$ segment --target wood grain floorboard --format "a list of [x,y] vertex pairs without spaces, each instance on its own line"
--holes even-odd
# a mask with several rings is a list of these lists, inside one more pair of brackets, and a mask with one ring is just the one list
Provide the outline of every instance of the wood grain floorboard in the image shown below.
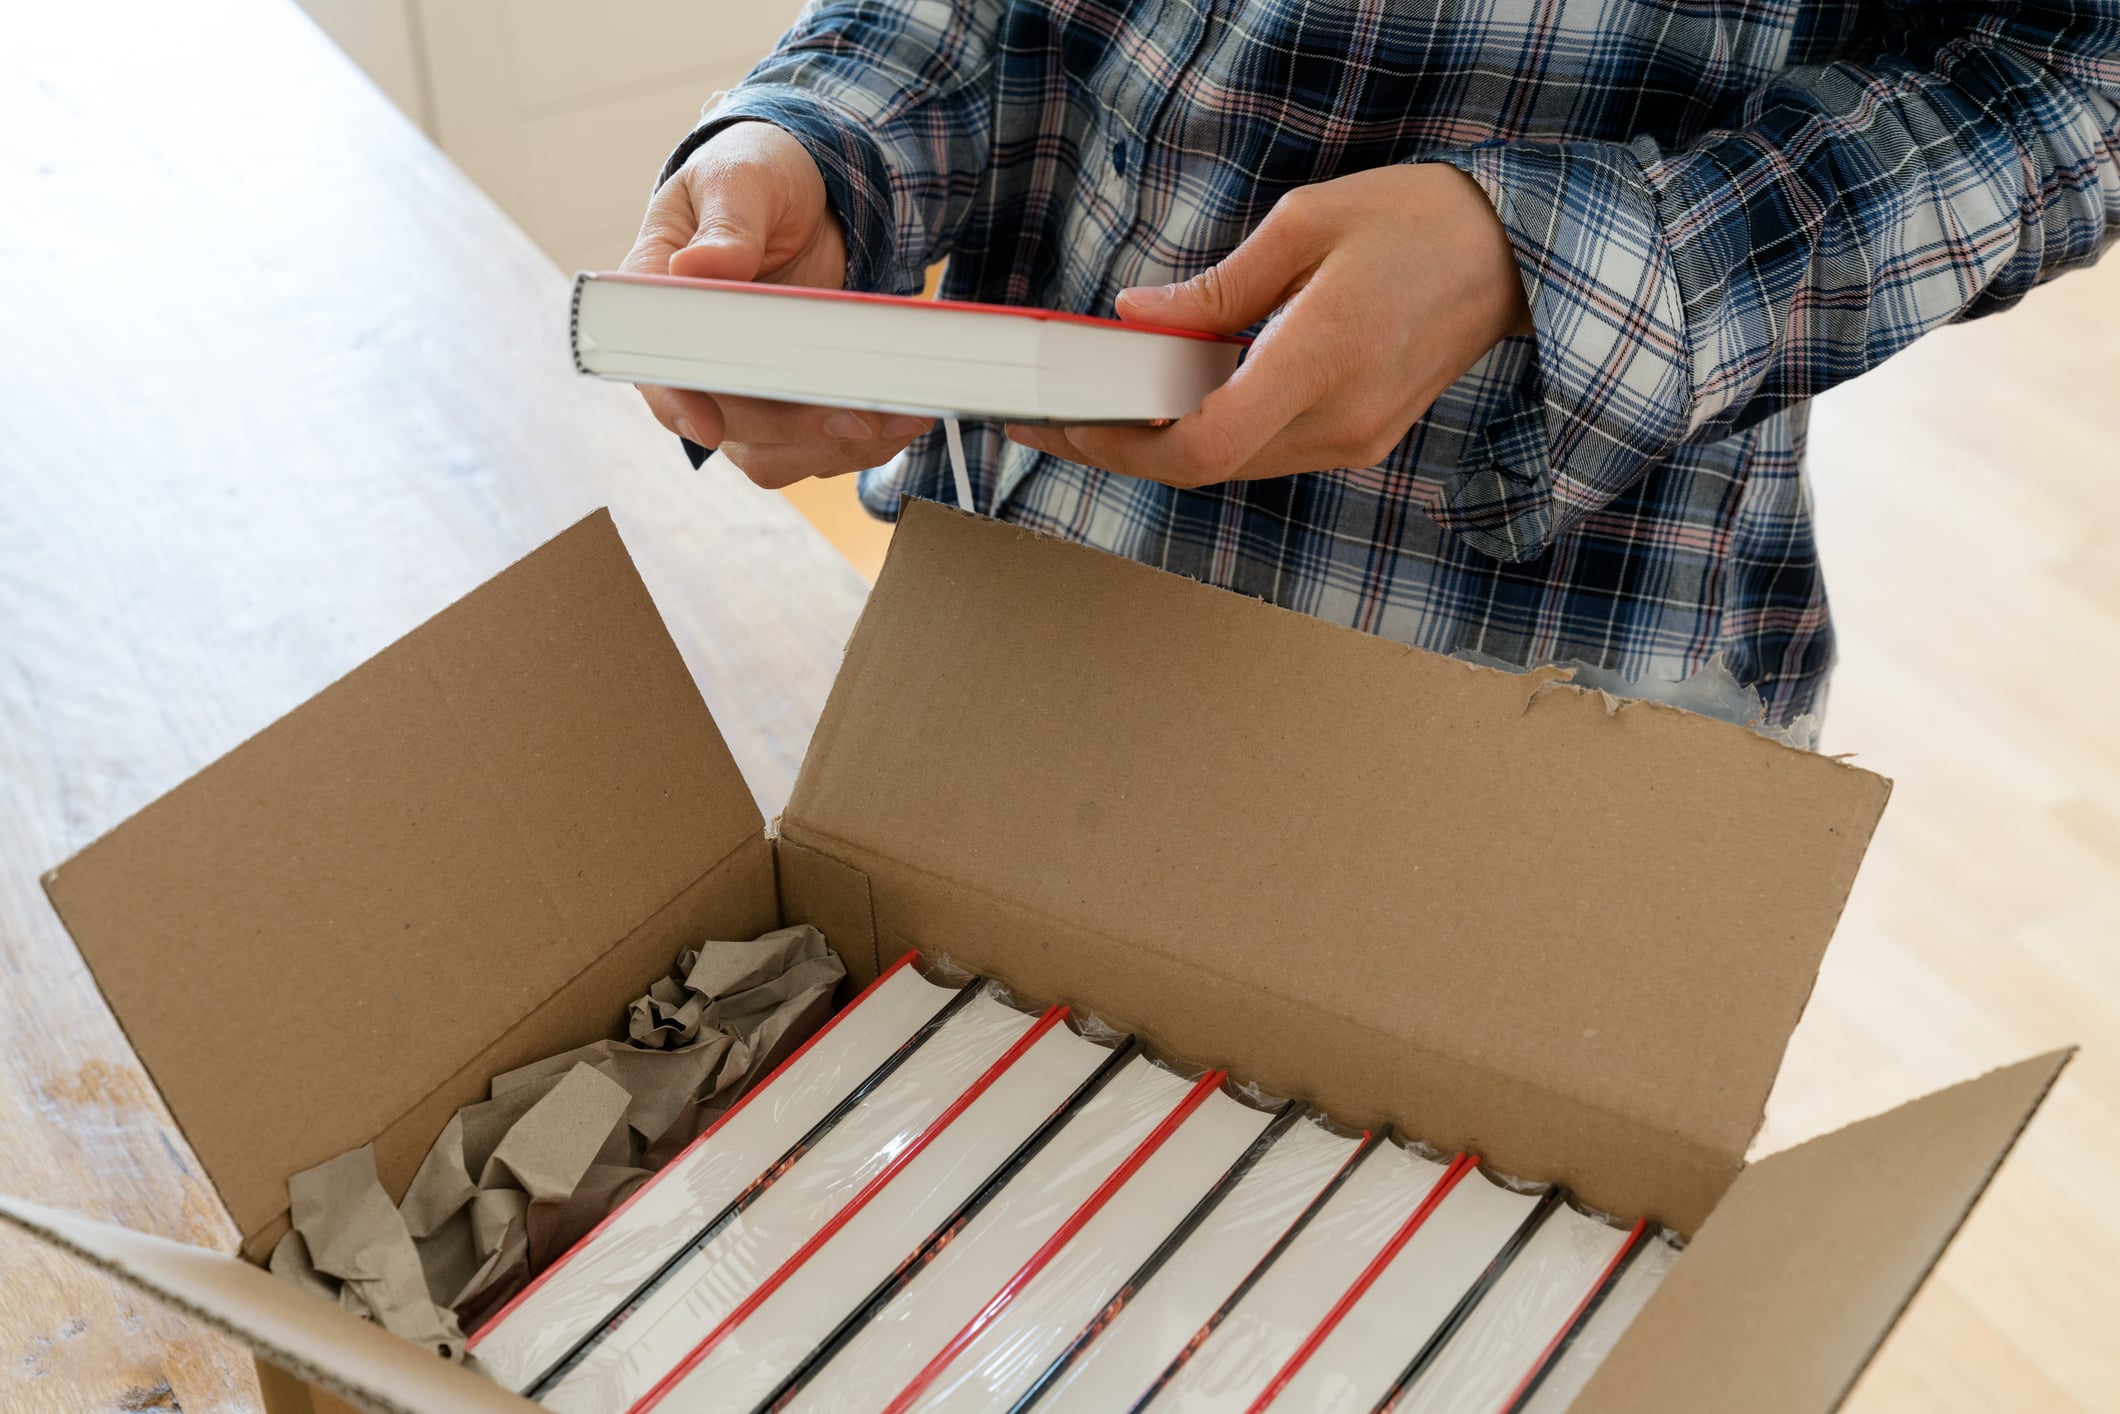
[[2120,1411],[2120,724],[2113,711],[2120,670],[2120,259],[2041,287],[2014,310],[1935,333],[1877,371],[1820,399],[1813,410],[1811,475],[1841,648],[1822,745],[1894,778],[1895,789],[1771,1101],[1759,1151],[1771,1150],[2025,1054],[2070,1041],[2084,1048],[1848,1402],[1851,1411]]

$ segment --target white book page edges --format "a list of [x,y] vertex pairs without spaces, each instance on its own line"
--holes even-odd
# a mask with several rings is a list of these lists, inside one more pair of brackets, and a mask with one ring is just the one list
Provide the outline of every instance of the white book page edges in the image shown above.
[[[912,1407],[916,1410],[960,1414],[1007,1408],[1022,1395],[1259,1136],[1273,1115],[1219,1092],[1210,1094],[1043,1271],[1022,1290],[1003,1314],[978,1336]],[[1185,1245],[1201,1240],[1196,1230]]]
[[1156,1414],[1243,1414],[1443,1175],[1447,1167],[1392,1144],[1373,1151],[1320,1212],[1187,1363],[1155,1403]]
[[1551,1212],[1469,1318],[1407,1392],[1397,1408],[1409,1414],[1501,1408],[1593,1289],[1626,1239],[1627,1233],[1562,1205]]
[[1103,1414],[1128,1408],[1154,1381],[1354,1154],[1360,1139],[1336,1134],[1313,1119],[1305,1119],[1276,1142],[1153,1279],[1054,1384],[1038,1408],[1058,1414]]
[[904,965],[835,1016],[833,1024],[709,1135],[679,1155],[600,1231],[594,1232],[517,1305],[473,1335],[472,1353],[496,1381],[519,1391],[540,1375],[581,1337],[600,1326],[636,1288],[822,1117],[850,1093],[955,995]]
[[[992,1203],[802,1389],[791,1408],[812,1412],[885,1408],[1180,1102],[1192,1087],[1189,1081],[1137,1056],[1060,1132],[1055,1141],[1004,1188]],[[672,1403],[673,1412],[694,1407]]]
[[[982,994],[956,1014],[744,1211],[684,1262],[620,1324],[607,1334],[540,1402],[558,1414],[613,1414],[631,1407],[685,1360],[702,1340],[1012,1047],[1037,1019]],[[817,1336],[822,1336],[843,1311],[818,1311]],[[688,1407],[673,1395],[661,1408]]]
[[1560,1355],[1524,1410],[1524,1414],[1563,1414],[1645,1304],[1679,1256],[1679,1250],[1657,1236],[1645,1235],[1643,1247],[1576,1337]]
[[1537,1195],[1510,1191],[1475,1169],[1457,1183],[1282,1392],[1277,1403],[1289,1410],[1350,1410],[1368,1414],[1536,1205]]
[[868,1295],[1009,1158],[1011,1154],[1112,1055],[1108,1049],[1085,1040],[1061,1026],[1046,1033],[883,1191],[718,1345],[668,1397],[658,1410],[751,1410],[794,1370],[850,1310]]

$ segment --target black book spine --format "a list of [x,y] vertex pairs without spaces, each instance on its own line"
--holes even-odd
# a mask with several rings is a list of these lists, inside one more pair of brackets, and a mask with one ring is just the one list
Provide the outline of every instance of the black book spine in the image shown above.
[[930,1263],[1118,1072],[1139,1048],[1137,1038],[1128,1034],[1100,1065],[954,1210],[819,1343],[751,1412],[762,1414],[785,1407],[891,1300],[920,1274]]
[[1368,1133],[1353,1154],[1314,1197],[1209,1318],[1129,1408],[1127,1414],[1142,1414],[1244,1299],[1367,1158],[1380,1146],[1388,1130]]
[[1545,1192],[1481,1273],[1453,1306],[1441,1324],[1429,1335],[1375,1406],[1371,1414],[1384,1414],[1393,1409],[1416,1380],[1430,1367],[1450,1340],[1488,1295],[1543,1222],[1565,1199],[1565,1191],[1556,1185]]
[[1296,1101],[1286,1102],[1268,1125],[1116,1291],[1103,1308],[1077,1334],[1010,1408],[1009,1414],[1027,1414],[1082,1353],[1114,1321],[1139,1291],[1148,1283],[1300,1116],[1302,1108]]
[[1627,1244],[1600,1281],[1590,1297],[1575,1314],[1557,1339],[1527,1374],[1499,1414],[1518,1414],[1528,1407],[1537,1390],[1609,1296],[1625,1272],[1648,1243],[1644,1222],[1630,1233]]
[[540,1399],[577,1366],[584,1357],[638,1310],[686,1261],[713,1241],[734,1219],[754,1204],[789,1170],[981,992],[987,985],[982,979],[965,986],[723,1208],[687,1242],[676,1249],[599,1326],[584,1334],[524,1390],[525,1398]]

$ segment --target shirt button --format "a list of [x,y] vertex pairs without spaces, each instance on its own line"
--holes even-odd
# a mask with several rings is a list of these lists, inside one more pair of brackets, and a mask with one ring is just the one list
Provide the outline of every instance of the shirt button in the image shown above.
[[1111,152],[1111,158],[1116,174],[1123,179],[1127,173],[1128,150],[1126,143],[1122,140],[1114,142]]

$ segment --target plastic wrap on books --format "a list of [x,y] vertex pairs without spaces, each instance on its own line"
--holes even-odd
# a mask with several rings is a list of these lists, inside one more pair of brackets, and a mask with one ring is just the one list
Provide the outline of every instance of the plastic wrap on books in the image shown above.
[[[695,1240],[653,1289],[635,1298],[625,1316],[539,1397],[546,1406],[565,1414],[597,1414],[630,1408],[653,1391],[676,1366],[739,1340],[743,1327],[788,1282],[797,1267],[814,1259],[836,1268],[839,1254],[827,1245],[850,1246],[877,1223],[861,1224],[863,1216],[897,1218],[917,1209],[922,1188],[953,1187],[968,1177],[962,1165],[929,1165],[922,1160],[956,1158],[1020,1117],[1023,1098],[1008,1087],[1064,1016],[1057,1008],[1035,1017],[1008,1006],[975,981],[959,994],[969,998],[899,1069],[855,1106],[750,1204],[718,1229]],[[1063,1099],[1081,1075],[1050,1065],[1028,1091],[1049,1106]],[[881,1238],[903,1229],[892,1222],[879,1225]],[[996,1092],[997,1106],[980,1107],[979,1101]]]
[[1035,1013],[944,958],[913,965],[910,953],[842,1013],[760,1090],[757,1115],[699,1146],[721,1173],[679,1171],[656,1222],[613,1220],[577,1248],[576,1291],[548,1295],[538,1315],[558,1321],[516,1342],[517,1388],[562,1414],[787,1409],[1257,1411],[1317,1407],[1558,1411],[1578,1391],[1670,1264],[1674,1246],[1570,1203],[1562,1190],[1482,1171],[1476,1157],[1338,1126],[1318,1113],[1207,1071],[1145,1057],[1133,1037],[1057,1006]]
[[519,1392],[540,1391],[600,1337],[615,1315],[660,1279],[695,1241],[770,1188],[780,1172],[839,1122],[867,1091],[882,1083],[944,1023],[944,1011],[969,1004],[971,992],[935,985],[918,974],[915,954],[907,954],[822,1026],[816,1034],[471,1337],[472,1356],[496,1380]]
[[[1060,1140],[1044,1149],[1002,1188],[989,1205],[947,1242],[926,1252],[918,1270],[826,1360],[808,1369],[799,1385],[776,1392],[787,1408],[814,1410],[853,1408],[905,1410],[950,1397],[967,1370],[978,1370],[1001,1334],[1016,1329],[1011,1310],[1027,1298],[1042,1308],[1043,1294],[1072,1264],[1070,1250],[1077,1238],[1118,1201],[1167,1141],[1212,1098],[1243,1111],[1236,1102],[1217,1095],[1223,1077],[1215,1071],[1191,1081],[1137,1053],[1065,1123]],[[715,1405],[673,1402],[670,1408],[695,1409]],[[1271,1117],[1244,1109],[1262,1127]]]
[[1647,1236],[1645,1223],[1622,1229],[1567,1203],[1558,1189],[1543,1198],[1490,1277],[1472,1289],[1475,1300],[1443,1340],[1423,1349],[1392,1386],[1380,1409],[1431,1411],[1516,1408],[1576,1324]]

